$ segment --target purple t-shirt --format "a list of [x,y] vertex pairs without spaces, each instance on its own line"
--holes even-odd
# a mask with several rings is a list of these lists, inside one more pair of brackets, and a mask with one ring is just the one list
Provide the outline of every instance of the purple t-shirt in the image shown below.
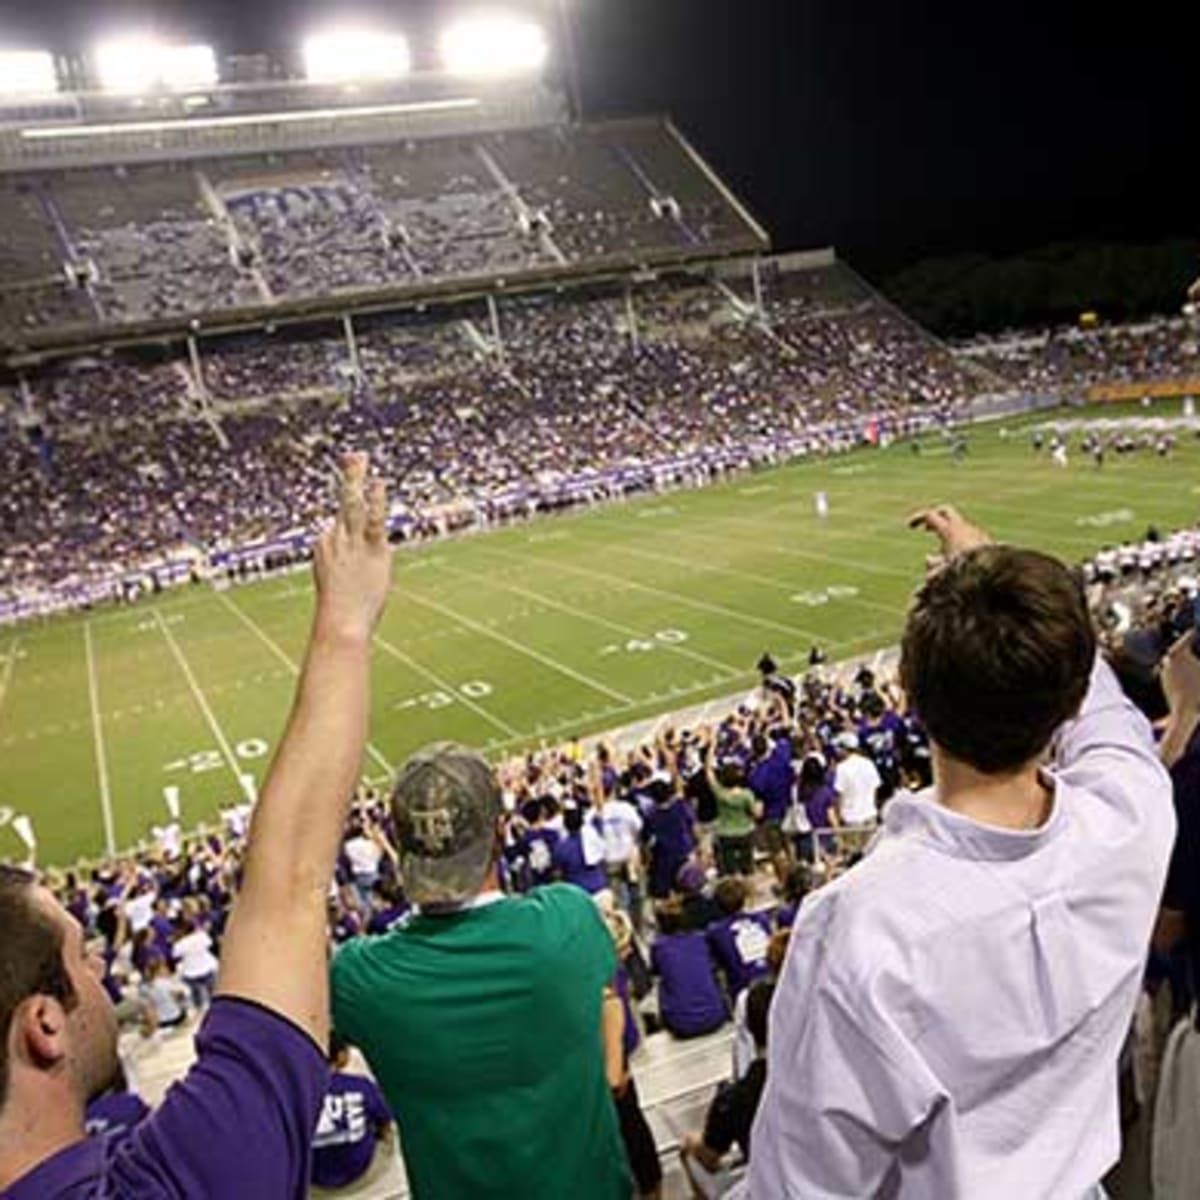
[[576,885],[592,895],[608,887],[607,873],[603,859],[591,866],[585,862],[582,834],[577,832],[568,835],[558,842],[553,851],[553,863],[565,882]]
[[756,912],[743,912],[714,922],[705,933],[714,957],[724,972],[730,996],[735,999],[742,989],[770,972],[766,956],[772,930],[769,915]]
[[324,1099],[313,1145],[312,1184],[323,1188],[334,1189],[346,1187],[362,1177],[370,1167],[381,1129],[392,1122],[392,1116],[378,1087],[369,1078],[340,1072],[333,1075]]
[[376,911],[371,915],[367,928],[368,933],[374,935],[380,935],[384,934],[407,917],[411,911],[411,905],[405,902],[398,902]]
[[763,805],[763,820],[772,823],[780,823],[791,802],[794,778],[791,742],[785,738],[777,738],[768,755],[751,770],[748,781],[750,788]]
[[811,790],[801,794],[808,820],[813,829],[822,829],[829,828],[831,823],[830,812],[836,805],[836,791],[828,782],[823,782]]
[[289,1020],[252,1002],[230,997],[215,998],[196,1036],[197,1061],[182,1081],[171,1086],[158,1110],[127,1134],[84,1139],[48,1158],[6,1190],[0,1200],[153,1200],[183,1197],[219,1197],[223,1200],[260,1200],[265,1197],[301,1200],[308,1192],[311,1141],[329,1077],[327,1061],[313,1040]]
[[520,839],[520,846],[528,865],[530,882],[532,886],[545,884],[553,881],[554,851],[560,840],[560,834],[554,828],[540,827],[526,832]]
[[645,832],[651,841],[650,894],[656,898],[666,896],[673,890],[679,869],[687,860],[695,846],[694,817],[690,806],[682,799],[674,799],[665,805],[655,805],[645,818]]
[[104,1094],[88,1104],[85,1114],[85,1127],[89,1136],[124,1133],[136,1126],[150,1113],[150,1109],[136,1093],[124,1091]]
[[662,1022],[672,1033],[682,1037],[696,1036],[713,1031],[725,1022],[728,1016],[727,1007],[716,980],[711,952],[704,933],[697,931],[657,936],[651,948],[651,967],[659,979],[659,1003]]

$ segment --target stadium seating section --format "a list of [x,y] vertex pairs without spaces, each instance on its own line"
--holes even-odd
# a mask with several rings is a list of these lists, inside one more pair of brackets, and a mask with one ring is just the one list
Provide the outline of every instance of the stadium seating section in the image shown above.
[[34,335],[195,318],[292,300],[419,287],[449,280],[515,278],[533,269],[674,258],[760,249],[762,238],[667,125],[642,119],[588,127],[559,127],[348,148],[214,159],[192,163],[119,165],[9,177],[0,186],[0,342],[18,344]]
[[[483,304],[364,320],[357,332],[358,374],[338,325],[207,341],[199,378],[186,358],[156,349],[71,360],[28,377],[26,399],[12,397],[10,419],[0,424],[0,462],[8,478],[27,481],[0,498],[0,573],[8,595],[51,584],[80,583],[189,545],[208,549],[308,526],[323,508],[334,451],[352,443],[370,451],[394,482],[398,504],[426,529],[560,504],[566,482],[601,477],[601,473],[631,473],[623,489],[652,483],[656,465],[698,455],[727,466],[793,452],[801,440],[847,436],[869,416],[899,423],[943,410],[968,393],[970,379],[946,352],[839,265],[790,275],[767,274],[764,315],[754,312],[744,280],[736,288],[699,278],[656,283],[627,296],[619,285],[507,300],[498,309],[502,344],[494,341]],[[124,503],[125,513],[110,528],[104,516]]]

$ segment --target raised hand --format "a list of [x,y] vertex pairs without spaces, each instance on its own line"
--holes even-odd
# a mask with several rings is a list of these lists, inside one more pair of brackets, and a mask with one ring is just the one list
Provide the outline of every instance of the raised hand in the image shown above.
[[368,462],[366,454],[356,453],[345,456],[338,513],[335,520],[322,532],[315,546],[314,569],[318,599],[316,629],[318,635],[364,640],[372,635],[384,608],[391,582],[392,552],[387,539],[387,491],[382,479],[367,480]]
[[966,519],[953,506],[941,505],[914,513],[908,520],[908,527],[914,529],[923,529],[934,534],[939,539],[941,554],[947,559],[970,550],[992,543],[992,538],[981,528]]

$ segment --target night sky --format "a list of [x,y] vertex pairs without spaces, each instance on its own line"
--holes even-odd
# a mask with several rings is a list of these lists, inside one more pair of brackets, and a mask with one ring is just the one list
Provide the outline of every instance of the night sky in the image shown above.
[[[1059,240],[1153,241],[1200,230],[1200,4],[1147,2],[1113,8],[1100,3],[916,3],[846,0],[567,0],[575,12],[585,105],[590,115],[668,112],[760,217],[781,249],[834,244],[850,260],[877,278],[928,255],[976,250],[1005,254]],[[316,0],[6,0],[0,7],[0,42],[79,48],[150,13],[159,30],[214,41],[222,51],[278,49],[313,22],[375,12],[412,31],[415,40],[459,7],[444,0],[404,0],[353,7]],[[539,10],[556,30],[552,0],[513,0],[507,7]]]

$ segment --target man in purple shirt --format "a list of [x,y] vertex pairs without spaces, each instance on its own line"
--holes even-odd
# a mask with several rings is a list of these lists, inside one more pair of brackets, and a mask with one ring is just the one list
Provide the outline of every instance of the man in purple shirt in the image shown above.
[[361,1179],[371,1167],[378,1146],[387,1142],[394,1120],[380,1089],[369,1077],[348,1073],[349,1047],[335,1035],[332,1040],[330,1057],[333,1073],[324,1100],[313,1146],[312,1181],[314,1186],[327,1189],[344,1189]]
[[644,833],[650,843],[650,895],[656,899],[666,898],[675,887],[679,871],[688,860],[696,845],[694,814],[687,802],[672,791],[670,783],[656,780],[652,807],[645,816]]
[[723,971],[730,997],[733,1001],[745,987],[768,974],[767,951],[772,931],[770,917],[765,913],[748,913],[744,911],[747,893],[745,884],[738,878],[726,878],[718,883],[716,891],[717,904],[725,915],[708,927],[706,937],[714,958]]
[[565,835],[555,846],[553,852],[553,866],[564,882],[574,884],[593,896],[609,888],[605,861],[603,837],[592,814],[586,815],[576,803],[568,803],[564,808]]
[[152,1115],[122,1137],[85,1137],[85,1103],[107,1089],[118,1072],[115,1011],[101,983],[103,960],[88,953],[80,924],[25,872],[0,868],[0,1195],[5,1200],[82,1200],[86,1197],[219,1197],[223,1200],[304,1197],[308,1185],[311,1142],[329,1076],[324,1050],[329,1034],[325,899],[366,742],[371,639],[391,583],[391,556],[386,537],[387,499],[382,483],[366,486],[367,457],[355,454],[346,459],[339,515],[315,543],[316,612],[292,714],[263,787],[246,849],[244,880],[224,938],[216,995],[196,1036],[197,1062]]
[[519,838],[519,849],[526,865],[526,880],[529,887],[539,886],[552,882],[554,877],[554,851],[561,837],[559,831],[545,823],[549,814],[547,801],[534,797],[522,807],[522,817],[530,826]]

